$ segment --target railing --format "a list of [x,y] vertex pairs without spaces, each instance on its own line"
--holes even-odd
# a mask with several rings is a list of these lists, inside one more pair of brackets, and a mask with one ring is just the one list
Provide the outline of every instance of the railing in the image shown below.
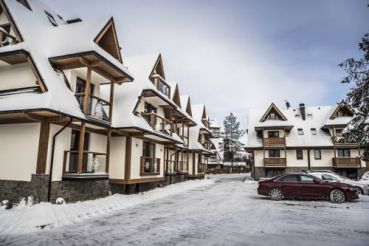
[[278,158],[264,158],[264,166],[286,166],[286,158],[280,158],[276,157]]
[[155,74],[154,76],[153,74],[154,82],[154,83],[158,90],[165,95],[170,98],[171,90],[170,86],[165,82],[164,78],[162,78],[159,74]]
[[141,113],[141,114],[146,120],[153,129],[169,135],[172,135],[174,131],[174,126],[172,122],[162,117],[155,113]]
[[18,43],[18,42],[15,37],[9,34],[4,30],[3,30],[1,26],[0,29],[0,47],[4,47],[10,45]]
[[[110,102],[104,99],[98,97],[94,95],[90,95],[87,101],[88,105],[87,110],[87,115],[100,120],[110,121],[109,116],[109,115],[111,104]],[[85,93],[76,93],[75,95],[82,109],[84,108],[84,99]]]
[[83,173],[87,174],[102,173],[107,173],[106,166],[107,153],[103,153],[88,151],[83,151],[83,163],[81,172],[78,172],[78,155],[79,151],[77,150],[71,150],[69,151],[64,151],[63,170],[64,173]]
[[141,157],[141,163],[140,174],[141,176],[146,175],[159,175],[160,173],[160,160],[159,158],[147,157]]
[[177,164],[175,160],[166,160],[166,172],[169,173],[176,173],[178,169]]
[[282,145],[284,146],[286,142],[285,143],[285,138],[264,138],[263,141],[264,146],[269,146]]
[[336,158],[332,158],[333,166],[340,167],[360,167],[361,163],[361,159],[358,157],[340,157]]
[[345,145],[356,146],[357,144],[358,143],[348,141],[344,139],[340,139],[340,138],[336,136],[337,137],[332,137],[332,140],[335,145]]

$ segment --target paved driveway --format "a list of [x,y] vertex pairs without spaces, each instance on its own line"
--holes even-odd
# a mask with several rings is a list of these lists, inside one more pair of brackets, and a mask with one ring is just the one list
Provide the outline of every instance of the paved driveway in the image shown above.
[[369,197],[363,197],[357,202],[342,204],[332,204],[328,202],[300,201],[286,201],[274,202],[256,195],[256,184],[244,183],[245,176],[218,176],[215,184],[170,197],[134,207],[103,217],[87,220],[81,223],[45,231],[35,234],[22,235],[10,238],[0,239],[0,245],[369,245]]

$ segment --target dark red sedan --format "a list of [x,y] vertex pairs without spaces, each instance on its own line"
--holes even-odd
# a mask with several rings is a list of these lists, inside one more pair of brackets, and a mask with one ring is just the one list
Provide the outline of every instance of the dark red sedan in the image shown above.
[[341,203],[358,199],[358,189],[348,184],[331,182],[325,182],[318,178],[311,175],[298,173],[291,173],[277,176],[267,180],[259,181],[259,185],[257,190],[259,195],[269,196],[273,200],[281,200],[284,198],[318,199],[330,200],[332,202],[337,203]]

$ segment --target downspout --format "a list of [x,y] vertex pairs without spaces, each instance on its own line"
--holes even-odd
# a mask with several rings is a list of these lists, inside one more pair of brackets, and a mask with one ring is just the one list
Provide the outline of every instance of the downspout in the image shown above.
[[48,186],[48,202],[50,202],[51,190],[52,177],[53,167],[54,156],[55,146],[56,137],[65,129],[72,123],[73,119],[74,118],[70,118],[70,119],[67,124],[62,127],[59,131],[54,134],[52,144],[51,158],[50,165],[49,175],[50,175]]
[[308,147],[307,151],[308,165],[308,170],[312,169],[311,168],[310,157],[310,150]]

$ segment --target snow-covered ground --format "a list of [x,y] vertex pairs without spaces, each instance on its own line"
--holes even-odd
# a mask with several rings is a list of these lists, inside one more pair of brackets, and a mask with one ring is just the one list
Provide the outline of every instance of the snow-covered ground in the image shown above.
[[[45,227],[42,231],[39,227],[36,232],[25,235],[17,234],[8,235],[0,230],[0,245],[106,245],[369,245],[369,196],[363,196],[356,202],[341,204],[334,204],[323,201],[299,201],[285,200],[277,202],[269,200],[256,194],[257,182],[244,182],[246,176],[242,175],[214,175],[210,176],[215,182],[205,186],[200,186],[181,193],[152,200],[122,209],[118,209],[99,217],[87,218],[73,224],[52,228]],[[5,218],[1,216],[0,223]]]

